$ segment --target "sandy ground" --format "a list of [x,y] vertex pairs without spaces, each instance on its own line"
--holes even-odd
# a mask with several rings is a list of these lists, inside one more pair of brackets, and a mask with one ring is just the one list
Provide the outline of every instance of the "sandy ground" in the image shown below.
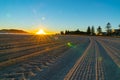
[[4,34],[0,35],[0,80],[120,80],[120,38],[100,37],[96,37],[90,36],[92,37],[84,36],[63,36],[53,35],[49,36],[27,35],[9,35],[7,34],[3,35]]

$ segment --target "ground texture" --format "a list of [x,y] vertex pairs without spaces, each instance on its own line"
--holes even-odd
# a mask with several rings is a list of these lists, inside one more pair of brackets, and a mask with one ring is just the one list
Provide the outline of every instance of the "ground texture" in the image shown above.
[[92,37],[86,36],[67,36],[53,35],[49,36],[45,35],[16,35],[10,34],[12,35],[5,34],[1,34],[0,37],[0,80],[120,80],[120,38],[101,37],[97,37],[91,36]]

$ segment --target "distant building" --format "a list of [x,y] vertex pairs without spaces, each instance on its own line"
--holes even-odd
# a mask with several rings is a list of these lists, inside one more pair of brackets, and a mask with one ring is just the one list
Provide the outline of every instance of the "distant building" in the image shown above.
[[102,31],[101,36],[107,36],[107,32],[103,32]]
[[120,29],[114,29],[113,35],[116,36],[120,36]]

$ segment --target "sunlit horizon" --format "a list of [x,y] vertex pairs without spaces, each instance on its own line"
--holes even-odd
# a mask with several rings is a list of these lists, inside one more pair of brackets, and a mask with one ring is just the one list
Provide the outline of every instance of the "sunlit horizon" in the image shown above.
[[44,28],[48,29],[48,32],[58,32],[68,30],[76,30],[78,29],[82,31],[86,31],[87,27],[90,26],[94,26],[96,30],[96,28],[100,25],[104,32],[105,31],[105,27],[108,22],[110,22],[113,28],[117,29],[120,23],[119,19],[120,19],[119,13],[120,15],[120,9],[119,11],[120,5],[119,6],[120,2],[119,0],[68,0],[45,0],[12,0],[14,1],[8,0],[0,0],[0,9],[2,10],[0,16],[0,29],[19,29],[26,30],[30,32],[38,28],[42,28],[41,26],[46,27]]
[[46,35],[46,32],[42,29],[41,29],[37,32],[36,33],[36,34],[41,35]]

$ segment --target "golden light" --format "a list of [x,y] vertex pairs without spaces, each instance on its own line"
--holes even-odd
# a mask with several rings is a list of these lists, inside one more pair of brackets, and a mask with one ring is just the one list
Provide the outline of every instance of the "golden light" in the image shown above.
[[45,35],[46,34],[43,29],[41,29],[37,32],[36,33],[36,34],[43,35]]

